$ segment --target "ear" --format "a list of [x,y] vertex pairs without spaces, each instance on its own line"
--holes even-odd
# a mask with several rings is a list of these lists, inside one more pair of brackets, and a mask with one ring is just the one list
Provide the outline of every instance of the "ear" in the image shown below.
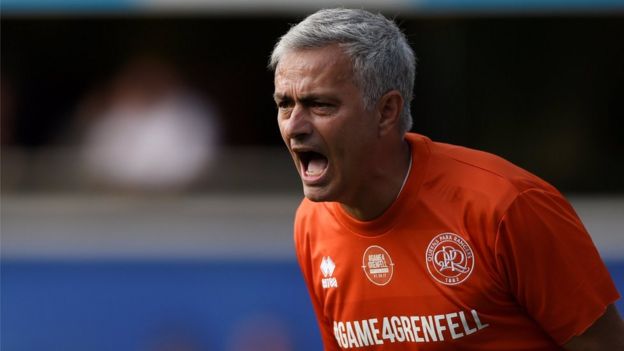
[[380,137],[381,136],[393,131],[397,131],[400,123],[401,114],[403,107],[404,100],[398,90],[391,90],[383,95],[379,100],[377,107],[377,109],[379,116],[378,127]]

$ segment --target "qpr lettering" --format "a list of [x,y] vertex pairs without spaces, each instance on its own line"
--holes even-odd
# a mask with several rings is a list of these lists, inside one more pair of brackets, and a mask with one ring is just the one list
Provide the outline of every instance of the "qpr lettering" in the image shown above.
[[470,270],[465,266],[466,260],[467,262],[466,255],[461,251],[449,246],[445,246],[440,250],[434,253],[434,263],[438,266],[440,271],[448,270],[449,269],[452,271],[458,271],[462,273],[468,272]]

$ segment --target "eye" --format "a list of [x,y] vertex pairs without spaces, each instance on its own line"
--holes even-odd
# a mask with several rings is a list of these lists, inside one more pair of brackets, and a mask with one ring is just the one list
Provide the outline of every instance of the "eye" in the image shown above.
[[293,104],[292,101],[288,100],[283,100],[278,102],[277,103],[277,107],[280,109],[286,109],[292,107]]
[[316,101],[312,103],[311,103],[310,107],[319,114],[330,114],[335,111],[336,107],[336,105],[326,102],[320,101]]

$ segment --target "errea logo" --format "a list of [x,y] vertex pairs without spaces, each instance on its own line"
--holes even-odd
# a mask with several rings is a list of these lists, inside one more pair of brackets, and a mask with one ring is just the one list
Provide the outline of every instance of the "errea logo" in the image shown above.
[[333,288],[337,288],[338,286],[337,279],[334,277],[332,277],[334,270],[336,266],[335,264],[329,256],[322,258],[322,261],[320,267],[324,277],[322,280],[322,285],[324,289]]

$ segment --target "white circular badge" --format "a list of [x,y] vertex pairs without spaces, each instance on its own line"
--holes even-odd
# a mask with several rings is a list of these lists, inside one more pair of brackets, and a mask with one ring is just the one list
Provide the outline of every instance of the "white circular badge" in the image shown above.
[[383,286],[389,283],[392,278],[394,269],[394,264],[390,256],[386,250],[379,246],[374,245],[367,248],[363,254],[362,263],[362,267],[367,278],[374,284],[379,286]]
[[468,242],[458,235],[453,233],[441,233],[432,239],[426,250],[426,262],[428,270],[434,279],[443,284],[448,285],[456,285],[465,281],[471,274],[473,270],[475,262],[475,258],[472,250]]

